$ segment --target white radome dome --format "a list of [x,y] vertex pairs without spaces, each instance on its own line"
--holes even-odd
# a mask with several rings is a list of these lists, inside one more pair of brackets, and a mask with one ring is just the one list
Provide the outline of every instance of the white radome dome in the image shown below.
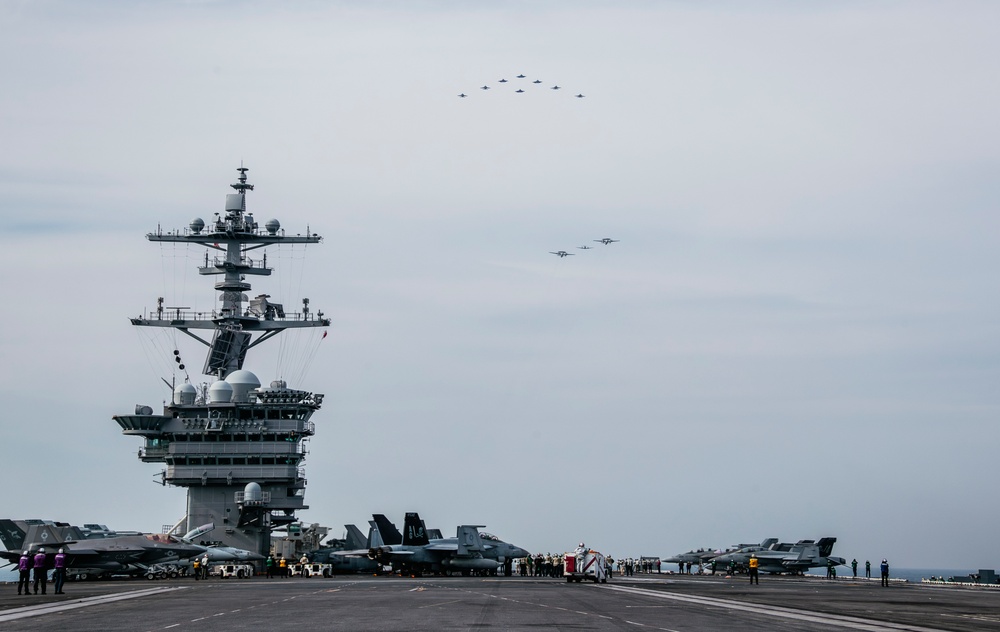
[[237,370],[232,373],[226,378],[225,382],[231,386],[233,391],[232,401],[237,402],[244,402],[248,401],[248,395],[250,391],[260,387],[261,383],[255,374],[246,370]]
[[214,382],[209,388],[208,393],[208,398],[210,403],[227,403],[232,401],[233,397],[233,388],[228,382],[221,380]]
[[177,385],[174,390],[174,404],[189,405],[194,404],[197,393],[195,387],[187,382]]

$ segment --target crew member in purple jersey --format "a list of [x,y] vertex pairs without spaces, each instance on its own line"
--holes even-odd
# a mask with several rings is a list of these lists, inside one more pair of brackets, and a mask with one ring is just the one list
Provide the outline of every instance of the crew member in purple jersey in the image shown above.
[[47,576],[45,548],[39,548],[33,560],[34,578],[33,590],[34,594],[38,594],[39,584],[41,585],[41,591],[44,596],[46,594]]
[[61,547],[54,559],[54,573],[53,577],[54,581],[55,594],[64,594],[62,589],[66,576],[66,556],[63,549]]
[[18,568],[19,572],[18,593],[20,596],[22,593],[22,585],[25,595],[30,595],[30,577],[32,562],[29,552],[25,550],[20,558]]

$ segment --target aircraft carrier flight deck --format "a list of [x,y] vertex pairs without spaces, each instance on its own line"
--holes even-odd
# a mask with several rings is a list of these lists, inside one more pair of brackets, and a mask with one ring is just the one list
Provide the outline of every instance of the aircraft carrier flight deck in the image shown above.
[[11,632],[51,630],[98,631],[196,630],[200,632],[250,630],[467,630],[494,629],[723,631],[728,630],[908,630],[1000,631],[1000,592],[900,583],[884,588],[875,582],[794,577],[764,577],[759,586],[750,586],[744,578],[674,576],[616,577],[606,584],[570,584],[556,579],[520,577],[380,577],[355,575],[329,578],[275,578],[143,581],[69,582],[65,595],[16,596],[13,585],[5,585],[0,602],[0,629]]

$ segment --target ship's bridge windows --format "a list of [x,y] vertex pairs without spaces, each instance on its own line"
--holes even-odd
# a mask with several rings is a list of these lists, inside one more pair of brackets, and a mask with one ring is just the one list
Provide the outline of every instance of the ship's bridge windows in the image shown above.
[[232,460],[229,458],[218,458],[218,460],[217,464],[220,465],[230,465]]

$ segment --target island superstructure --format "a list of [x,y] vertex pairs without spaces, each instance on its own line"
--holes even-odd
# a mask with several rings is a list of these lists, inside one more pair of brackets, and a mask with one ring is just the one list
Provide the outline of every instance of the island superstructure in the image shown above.
[[[305,235],[286,235],[277,220],[268,220],[261,230],[245,204],[253,185],[247,183],[246,168],[240,166],[238,182],[230,185],[237,192],[226,195],[225,210],[206,223],[201,217],[191,221],[187,229],[147,233],[148,241],[199,245],[208,248],[198,274],[217,277],[220,307],[210,312],[192,312],[164,306],[160,297],[154,312],[130,319],[134,326],[174,328],[209,347],[202,373],[211,381],[201,390],[187,380],[173,386],[172,398],[158,415],[149,406],[137,405],[134,414],[113,416],[125,434],[145,438],[138,457],[144,462],[165,463],[162,483],[187,488],[187,530],[212,522],[218,527],[209,537],[226,545],[267,554],[272,529],[295,522],[295,510],[305,509],[304,441],[316,431],[311,417],[322,405],[323,395],[291,388],[280,378],[263,387],[255,374],[243,368],[249,350],[288,329],[330,326],[322,312],[311,313],[308,298],[303,298],[301,312],[288,312],[265,293],[249,299],[249,277],[271,275],[265,251],[258,259],[249,255],[269,245],[319,243],[322,237],[307,230]],[[184,370],[178,350],[173,351],[179,369]]]

